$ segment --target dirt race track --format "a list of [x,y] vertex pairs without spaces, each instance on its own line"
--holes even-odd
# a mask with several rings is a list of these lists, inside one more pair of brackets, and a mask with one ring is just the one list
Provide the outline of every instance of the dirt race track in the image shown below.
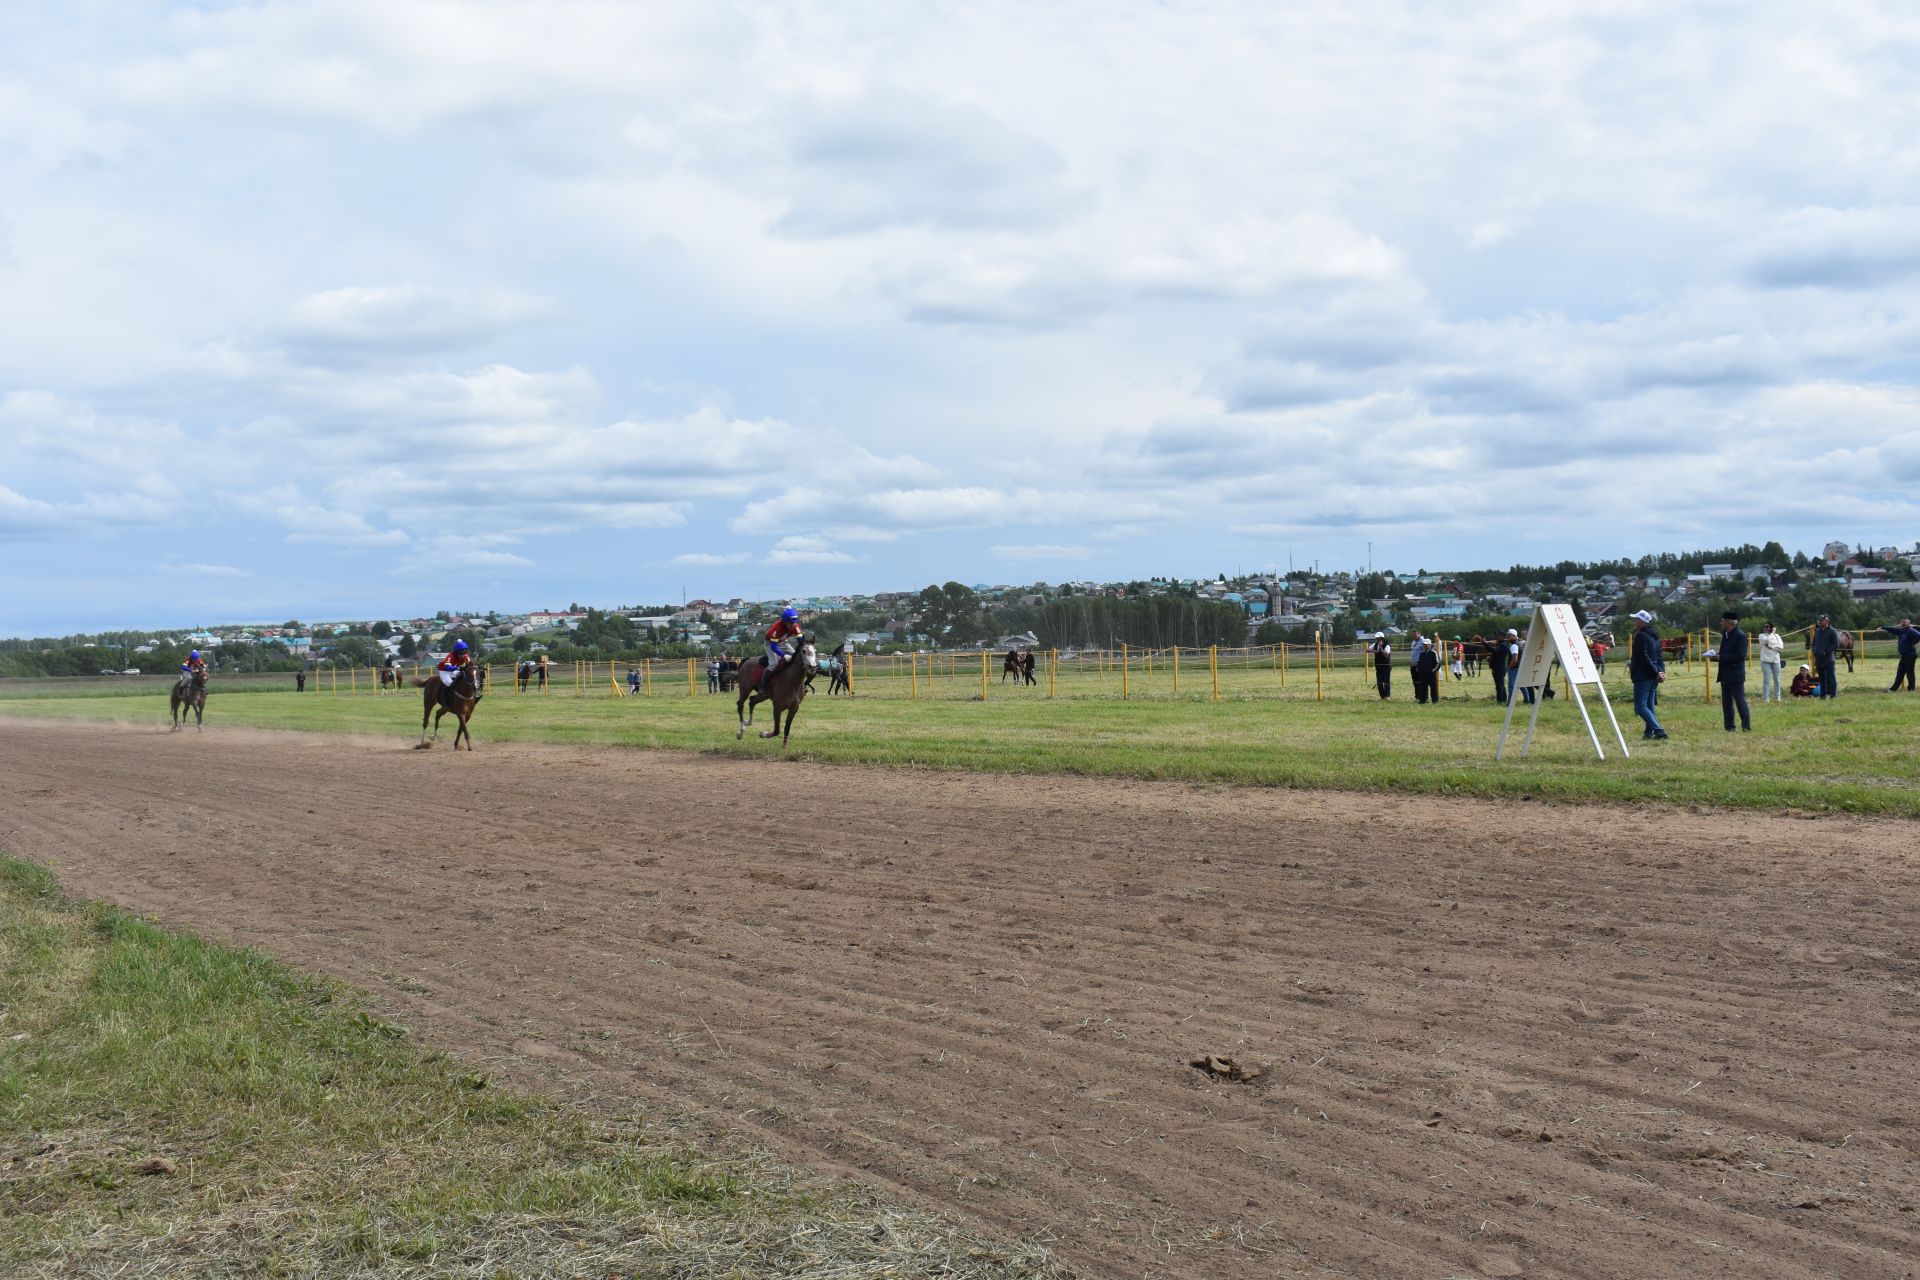
[[[0,846],[51,865],[71,887],[374,989],[424,1039],[590,1093],[679,1104],[806,1164],[872,1178],[898,1194],[1006,1232],[1041,1239],[1094,1276],[1915,1276],[1920,1247],[1920,826],[1909,823],[1556,807],[1051,778],[952,776],[582,748],[491,746],[461,758],[385,741],[210,728],[202,735],[0,720]],[[1219,1081],[1188,1063],[1209,1053],[1262,1072],[1250,1082]]]

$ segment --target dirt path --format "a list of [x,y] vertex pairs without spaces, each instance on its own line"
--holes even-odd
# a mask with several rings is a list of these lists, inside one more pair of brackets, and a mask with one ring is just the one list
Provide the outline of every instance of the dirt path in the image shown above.
[[[70,887],[384,991],[422,1035],[475,1058],[507,1058],[591,1089],[682,1104],[815,1166],[858,1171],[936,1207],[1047,1241],[1091,1276],[1914,1276],[1920,1251],[1920,825],[1491,804],[1064,779],[927,775],[592,749],[493,747],[462,758],[367,740],[216,729],[197,735],[0,720],[0,846],[52,865]],[[1267,1068],[1253,1083],[1219,1083],[1186,1064],[1206,1052]]]

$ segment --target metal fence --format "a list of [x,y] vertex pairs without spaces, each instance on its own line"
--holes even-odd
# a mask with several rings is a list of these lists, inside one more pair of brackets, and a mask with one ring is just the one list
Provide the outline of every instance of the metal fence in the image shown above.
[[[1005,667],[1005,649],[854,655],[848,661],[852,697],[919,700],[993,700],[1003,698],[1099,699],[1153,701],[1320,700],[1375,696],[1375,667],[1363,641],[1345,645],[1281,645],[1233,648],[1095,648],[1034,650],[1032,682]],[[538,698],[689,698],[733,693],[705,659],[551,663],[522,680],[514,663],[482,663],[495,696]],[[404,664],[384,688],[379,668],[319,668],[306,672],[305,693],[330,697],[418,696],[412,681],[432,675],[432,662]],[[138,691],[163,695],[173,676],[0,678],[0,696],[114,695]],[[1684,636],[1684,647],[1668,656],[1667,696],[1682,696],[1695,679],[1704,699],[1714,699],[1715,662],[1704,656],[1720,639],[1713,631]],[[1839,663],[1842,681],[1848,687],[1885,687],[1892,679],[1895,642],[1856,637],[1853,664]],[[1439,699],[1485,699],[1492,695],[1491,676],[1483,660],[1454,677],[1455,644],[1440,640]],[[294,673],[216,673],[215,688],[222,693],[291,692],[297,687]],[[1610,650],[1602,669],[1603,685],[1627,689],[1626,649]],[[1402,643],[1392,657],[1396,697],[1410,689],[1408,656]],[[1787,672],[1795,670],[1803,652],[1803,633],[1788,635]],[[824,670],[813,686],[815,694],[826,694],[830,677]],[[1758,665],[1757,646],[1749,655],[1750,668]]]

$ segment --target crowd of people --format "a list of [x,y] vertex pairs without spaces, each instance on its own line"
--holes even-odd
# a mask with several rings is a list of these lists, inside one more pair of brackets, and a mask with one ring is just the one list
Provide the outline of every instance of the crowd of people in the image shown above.
[[[1703,655],[1715,665],[1726,732],[1751,731],[1751,711],[1745,694],[1751,657],[1760,670],[1762,703],[1778,703],[1787,698],[1831,699],[1839,696],[1835,662],[1843,650],[1841,635],[1827,615],[1820,616],[1808,637],[1810,662],[1802,664],[1783,691],[1781,675],[1785,660],[1786,641],[1770,621],[1751,637],[1740,625],[1740,613],[1730,608],[1720,618],[1721,641]],[[1543,682],[1521,686],[1517,676],[1528,636],[1516,627],[1490,640],[1481,636],[1430,639],[1416,627],[1409,636],[1408,660],[1416,704],[1437,704],[1439,673],[1444,662],[1456,681],[1476,677],[1483,659],[1490,674],[1496,701],[1504,704],[1517,697],[1525,704],[1554,696],[1551,674],[1557,662],[1550,659]],[[1653,613],[1642,609],[1630,616],[1634,629],[1629,648],[1629,674],[1633,690],[1633,710],[1643,723],[1643,740],[1665,739],[1669,735],[1658,719],[1659,688],[1666,679],[1665,650]],[[1896,636],[1898,661],[1891,692],[1916,689],[1915,667],[1920,655],[1920,630],[1910,618],[1882,629]],[[1394,645],[1384,630],[1365,640],[1364,650],[1380,700],[1393,697]],[[1602,632],[1586,641],[1596,671],[1603,674],[1614,640]]]

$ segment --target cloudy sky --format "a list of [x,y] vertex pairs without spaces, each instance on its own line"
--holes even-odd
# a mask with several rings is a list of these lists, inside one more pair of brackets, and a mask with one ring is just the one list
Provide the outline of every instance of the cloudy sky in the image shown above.
[[1190,3],[390,3],[75,3],[0,9],[0,635],[260,618],[789,594],[986,581],[1204,573],[1299,563],[1441,569],[1781,538],[1789,548],[1920,537],[1920,11],[1898,3],[1480,3]]

